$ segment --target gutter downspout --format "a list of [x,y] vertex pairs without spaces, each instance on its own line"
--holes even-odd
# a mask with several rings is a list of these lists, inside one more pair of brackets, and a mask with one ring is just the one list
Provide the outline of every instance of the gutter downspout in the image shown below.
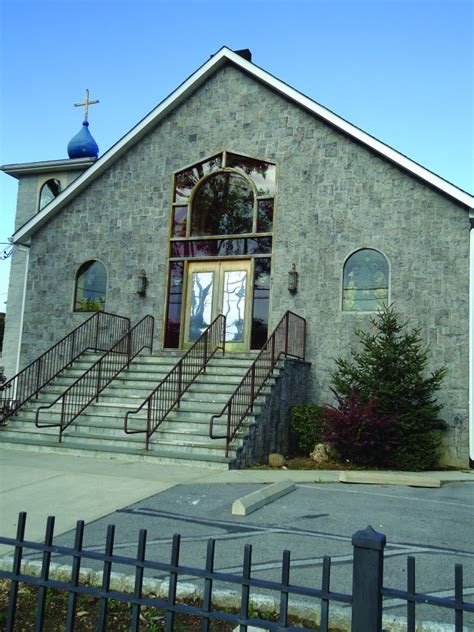
[[23,331],[24,317],[25,306],[26,298],[27,282],[29,266],[29,260],[30,250],[29,246],[15,245],[19,250],[26,253],[25,271],[24,273],[23,288],[20,318],[18,344],[17,357],[16,361],[15,376],[20,370],[20,365],[21,351]]
[[470,235],[469,258],[469,466],[474,469],[474,211],[470,211]]

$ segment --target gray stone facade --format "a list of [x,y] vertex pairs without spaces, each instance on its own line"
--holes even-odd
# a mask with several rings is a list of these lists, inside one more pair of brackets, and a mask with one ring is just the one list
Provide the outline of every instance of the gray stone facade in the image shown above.
[[[24,246],[15,246],[12,255],[10,272],[6,324],[3,344],[2,361],[5,371],[5,375],[9,378],[25,365],[23,357],[19,358],[18,349],[21,338],[23,303],[26,292],[25,284],[27,280],[28,268],[29,248]],[[68,170],[67,172],[59,171],[27,175],[22,175],[19,180],[15,221],[15,230],[19,229],[31,216],[37,212],[41,188],[46,181],[52,178],[61,181],[61,188],[64,189],[80,175],[83,170]],[[39,265],[32,260],[32,265]]]
[[[353,327],[367,327],[371,316],[341,311],[342,270],[345,259],[358,248],[369,247],[383,251],[390,264],[390,300],[402,317],[420,329],[429,348],[432,368],[447,364],[449,372],[440,398],[445,407],[444,416],[450,428],[446,442],[446,462],[466,466],[468,462],[468,275],[469,224],[466,209],[232,66],[228,64],[213,76],[35,234],[31,244],[20,364],[25,365],[89,315],[72,312],[75,275],[80,265],[90,259],[100,259],[108,270],[107,310],[128,316],[134,321],[149,313],[155,315],[157,346],[161,345],[167,278],[167,264],[173,172],[224,149],[278,163],[272,275],[270,329],[289,308],[308,319],[308,359],[312,364],[310,376],[310,400],[316,402],[333,401],[328,387],[335,356],[347,356],[355,340]],[[300,275],[298,293],[292,297],[287,290],[288,272],[294,262]],[[150,283],[145,298],[136,293],[137,274],[144,268]]]
[[272,452],[288,456],[291,413],[293,407],[305,403],[307,396],[311,363],[291,360],[285,360],[280,363],[284,370],[276,378],[275,383],[272,387],[271,396],[267,397],[263,406],[254,423],[250,426],[242,448],[238,453],[236,459],[231,463],[231,468],[238,469],[255,465],[256,464],[268,464],[268,457]]

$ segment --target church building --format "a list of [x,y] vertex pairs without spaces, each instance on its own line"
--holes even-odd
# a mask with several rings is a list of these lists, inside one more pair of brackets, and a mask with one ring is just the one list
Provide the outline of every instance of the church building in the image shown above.
[[448,370],[439,398],[447,426],[443,463],[467,468],[474,458],[473,361],[474,301],[472,294],[474,267],[474,197],[387,146],[252,63],[250,51],[232,51],[224,46],[101,157],[85,120],[81,132],[69,143],[69,159],[2,166],[2,170],[19,181],[3,358],[7,378],[11,378],[97,311],[124,316],[133,324],[148,315],[154,316],[154,351],[169,351],[176,362],[219,314],[226,314],[226,356],[254,357],[288,309],[306,321],[307,402],[334,403],[329,381],[338,356],[348,357],[357,340],[354,329],[366,329],[379,308],[390,304],[409,326],[418,328],[429,350],[430,370],[446,365]]

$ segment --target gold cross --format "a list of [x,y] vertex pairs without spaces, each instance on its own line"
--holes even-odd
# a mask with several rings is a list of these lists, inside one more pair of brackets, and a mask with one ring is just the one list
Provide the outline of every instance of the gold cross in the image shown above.
[[89,105],[96,104],[100,102],[98,100],[90,101],[89,98],[89,91],[90,90],[86,89],[86,94],[85,101],[81,103],[75,103],[74,106],[76,107],[85,106],[85,115],[84,120],[87,121],[88,119],[88,109]]

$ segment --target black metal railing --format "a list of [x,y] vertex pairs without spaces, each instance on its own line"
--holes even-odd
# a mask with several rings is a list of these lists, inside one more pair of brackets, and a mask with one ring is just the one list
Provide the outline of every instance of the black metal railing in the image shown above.
[[[204,372],[207,364],[219,348],[225,354],[225,339],[226,319],[224,315],[220,314],[215,319],[139,407],[126,413],[124,423],[124,430],[126,434],[146,433],[146,449],[148,450],[151,437],[172,409],[179,407],[182,395],[194,382],[199,375]],[[135,428],[131,427],[130,416],[135,416]],[[146,414],[146,418],[140,415]]]
[[[306,329],[306,319],[288,310],[282,318],[220,413],[211,416],[209,435],[211,439],[226,439],[226,457],[228,454],[230,445],[248,415],[252,413],[254,403],[279,360],[283,357],[289,357],[305,361]],[[215,420],[225,417],[226,421],[225,432],[220,432],[215,429]]]
[[105,312],[96,312],[62,339],[0,387],[0,425],[30,399],[37,398],[39,392],[43,388],[67,368],[85,351],[106,351],[127,332],[130,326],[130,322],[128,318]]
[[[59,441],[62,441],[63,433],[92,402],[98,400],[99,395],[121,371],[129,367],[131,360],[147,347],[151,352],[153,347],[154,318],[148,315],[141,320],[123,336],[96,362],[54,400],[50,404],[39,407],[36,413],[36,427],[59,427]],[[42,411],[51,410],[59,406],[59,421],[50,422],[39,422]]]
[[[25,541],[26,513],[19,514],[16,538],[0,537],[0,544],[15,548],[10,570],[0,569],[0,577],[10,582],[5,631],[14,632],[20,589],[24,584],[37,587],[36,608],[30,615],[36,632],[47,630],[47,599],[51,589],[69,593],[64,632],[73,632],[77,618],[78,597],[86,596],[98,599],[96,632],[114,629],[109,613],[110,605],[119,602],[130,604],[130,631],[137,632],[150,626],[141,616],[142,607],[157,608],[163,616],[166,630],[180,629],[177,619],[181,614],[194,616],[201,620],[201,630],[208,631],[213,622],[224,621],[234,626],[253,626],[271,631],[312,632],[330,632],[334,604],[342,604],[347,608],[352,632],[380,632],[383,624],[383,597],[396,598],[406,603],[407,613],[406,632],[416,632],[416,604],[427,604],[437,609],[452,611],[454,616],[454,632],[464,632],[465,613],[474,613],[474,603],[464,599],[463,566],[455,564],[454,597],[439,597],[415,592],[415,563],[412,557],[408,558],[408,590],[395,590],[384,587],[384,552],[387,537],[369,527],[352,535],[352,595],[333,591],[330,584],[331,557],[323,556],[321,586],[317,588],[290,583],[291,551],[282,551],[281,582],[252,576],[252,545],[245,545],[241,575],[215,570],[215,539],[208,540],[205,567],[188,567],[180,564],[180,535],[173,535],[170,562],[149,560],[146,555],[147,530],[140,530],[136,558],[114,554],[115,525],[108,525],[104,553],[83,548],[84,521],[77,521],[74,548],[53,544],[55,517],[48,517],[44,543]],[[320,618],[309,627],[289,623],[289,605],[297,597],[303,597],[307,606],[309,600],[320,603]],[[268,612],[258,614],[252,606],[252,598],[258,589],[279,597],[275,617],[270,620]],[[240,607],[233,610],[218,609],[216,586],[231,586],[236,593],[240,589]],[[146,571],[168,575],[167,595],[145,594],[144,579]],[[114,565],[127,568],[134,579],[133,593],[120,590],[111,583]],[[80,576],[85,570],[83,561],[102,564],[101,585],[95,586]],[[23,564],[25,549],[42,556],[40,576],[27,572]],[[188,583],[192,580],[196,589],[188,603],[177,601],[180,576]],[[54,554],[62,559],[57,579],[51,560]],[[65,577],[65,557],[70,559],[70,578]],[[59,622],[55,612],[55,630]]]

